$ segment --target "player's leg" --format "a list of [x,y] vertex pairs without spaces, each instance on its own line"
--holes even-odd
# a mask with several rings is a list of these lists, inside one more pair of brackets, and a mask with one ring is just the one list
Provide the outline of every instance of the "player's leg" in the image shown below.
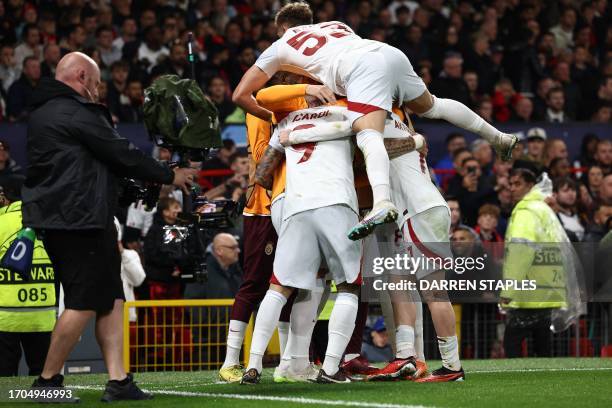
[[[443,367],[432,372],[430,376],[416,380],[423,382],[463,381],[464,373],[460,363],[458,342],[456,334],[455,314],[446,291],[439,291],[422,291],[421,294],[427,303],[432,317],[437,336],[439,349],[442,360]],[[408,220],[403,232],[420,252],[426,257],[433,260],[438,259],[442,260],[453,256],[448,241],[448,231],[450,227],[450,214],[447,207],[440,206],[431,208]],[[445,279],[445,272],[433,261],[427,268],[421,268],[417,273],[418,279],[439,280]]]
[[462,103],[455,100],[444,98],[437,98],[426,91],[416,99],[405,102],[404,106],[421,116],[430,119],[441,119],[459,127],[475,133],[490,142],[503,160],[510,160],[512,152],[518,141],[516,136],[504,133],[500,131],[488,123],[481,117]]
[[365,357],[361,355],[361,351],[364,332],[367,320],[369,303],[362,300],[360,295],[356,320],[354,329],[346,349],[341,368],[346,374],[353,378],[363,377],[371,374],[378,370],[377,368],[369,365],[369,361]]
[[226,355],[224,362],[219,372],[219,377],[222,381],[231,382],[239,382],[243,374],[240,362],[240,353],[244,339],[246,329],[252,313],[264,297],[269,285],[277,240],[277,235],[272,225],[270,217],[251,216],[253,217],[244,217],[244,235],[245,239],[244,252],[245,265],[243,272],[243,280],[235,299],[232,309],[228,329]]
[[287,347],[283,356],[283,361],[287,363],[289,367],[283,379],[275,377],[275,382],[302,382],[315,379],[318,371],[310,364],[309,353],[309,348],[313,331],[318,317],[318,311],[324,291],[324,287],[325,283],[324,279],[317,279],[317,285],[316,289],[310,291],[300,290],[295,299],[291,315],[290,332]]
[[[313,228],[313,210],[296,214],[283,222],[278,242],[278,246],[273,268],[275,272],[271,279],[270,289],[266,293],[258,312],[252,339],[249,362],[247,369],[241,380],[241,384],[254,384],[259,382],[262,370],[262,359],[271,337],[278,323],[281,312],[294,288],[308,289],[313,290],[316,284],[316,275],[320,262],[319,248]],[[295,269],[299,266],[300,270]]]
[[328,343],[323,364],[316,381],[320,383],[328,383],[351,382],[339,368],[339,365],[355,327],[359,300],[358,295],[361,284],[360,262],[361,256],[361,244],[348,239],[343,231],[357,220],[357,214],[351,209],[344,205],[334,205],[314,210],[317,237],[329,269],[335,281],[338,292],[334,306],[329,320]]
[[385,64],[381,62],[382,54],[374,52],[363,56],[351,73],[346,89],[348,104],[348,115],[353,129],[356,134],[356,141],[359,148],[363,153],[366,165],[368,179],[372,188],[374,205],[372,210],[349,232],[349,238],[355,240],[360,239],[370,234],[377,225],[392,222],[397,218],[397,210],[390,200],[389,159],[384,144],[382,135],[386,118],[392,107],[392,89],[389,84],[389,71]]

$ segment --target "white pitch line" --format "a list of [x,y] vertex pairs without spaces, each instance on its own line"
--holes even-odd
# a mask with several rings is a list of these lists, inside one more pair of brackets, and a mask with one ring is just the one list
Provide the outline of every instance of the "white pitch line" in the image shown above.
[[608,371],[612,370],[612,367],[596,367],[594,368],[528,368],[522,369],[500,370],[466,370],[466,374],[481,374],[504,373],[513,373],[536,372],[553,372],[576,371]]
[[[335,406],[345,406],[365,408],[434,408],[421,405],[388,404],[386,403],[336,400],[326,400],[309,398],[291,397],[283,397],[259,395],[214,393],[162,390],[144,390],[156,394],[189,397],[223,398],[227,399],[248,400],[253,400],[279,402],[286,402],[300,404],[309,404]],[[103,387],[95,386],[70,386],[69,384],[68,388],[89,390],[103,390]]]

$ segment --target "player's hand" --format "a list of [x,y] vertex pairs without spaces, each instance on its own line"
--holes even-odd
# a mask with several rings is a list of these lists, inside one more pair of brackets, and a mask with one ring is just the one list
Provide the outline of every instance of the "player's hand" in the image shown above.
[[286,147],[290,145],[289,136],[291,132],[292,131],[287,129],[279,132],[279,140],[282,145]]
[[306,95],[313,96],[315,97],[324,104],[329,103],[335,103],[336,99],[334,94],[332,90],[327,87],[323,85],[306,85]]
[[174,178],[172,184],[180,188],[187,194],[189,194],[189,189],[193,184],[197,175],[198,171],[197,169],[185,168],[173,168],[174,174]]

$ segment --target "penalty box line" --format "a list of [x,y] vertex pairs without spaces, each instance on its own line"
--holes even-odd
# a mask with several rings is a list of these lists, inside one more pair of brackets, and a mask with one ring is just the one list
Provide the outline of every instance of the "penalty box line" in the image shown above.
[[[299,397],[284,397],[260,395],[242,394],[215,393],[201,392],[181,391],[158,389],[144,390],[153,394],[186,397],[220,398],[229,399],[257,401],[286,402],[298,404],[315,405],[342,406],[346,406],[364,408],[434,408],[421,405],[390,404],[386,403],[338,400],[328,400]],[[97,386],[89,386],[69,385],[67,388],[87,390],[98,390],[102,391],[105,388]]]

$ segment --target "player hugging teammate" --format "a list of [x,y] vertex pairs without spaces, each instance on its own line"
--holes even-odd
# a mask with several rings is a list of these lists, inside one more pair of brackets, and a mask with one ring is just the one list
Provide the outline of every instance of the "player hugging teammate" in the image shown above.
[[[358,240],[371,234],[378,225],[388,224],[377,230],[377,239],[391,243],[397,226],[402,233],[396,250],[416,256],[443,257],[451,256],[448,238],[450,215],[447,205],[430,179],[423,153],[426,148],[422,135],[411,134],[407,126],[396,126],[405,118],[390,113],[394,103],[424,117],[443,119],[488,139],[503,158],[509,158],[517,141],[515,137],[498,131],[460,102],[431,96],[403,52],[383,43],[361,39],[347,26],[339,22],[312,24],[312,12],[306,3],[292,3],[283,7],[275,17],[280,39],[271,45],[245,74],[234,93],[233,100],[250,114],[266,121],[276,120],[278,125],[263,159],[257,166],[258,182],[268,187],[272,167],[276,192],[271,209],[272,220],[279,237],[270,286],[260,305],[253,335],[249,364],[240,381],[244,384],[258,384],[262,370],[262,357],[289,297],[297,291],[281,365],[274,374],[292,381],[308,380],[320,383],[351,382],[351,373],[339,366],[355,327],[361,281],[362,246]],[[405,377],[423,382],[460,381],[465,378],[459,360],[454,311],[444,291],[421,293],[429,308],[436,328],[443,366],[427,376],[422,351],[422,331],[419,327],[420,299],[417,293],[390,292],[396,329],[396,358],[384,368],[369,373],[369,381]],[[322,367],[314,370],[308,359],[308,348],[326,282],[318,277],[323,259],[339,291],[329,320],[329,339]],[[373,198],[373,209],[359,221],[353,169],[354,141],[363,154]],[[253,96],[277,71],[289,71],[309,78],[326,86],[298,85],[290,90],[271,87]],[[441,279],[445,271],[419,270],[416,279]],[[308,94],[326,105],[317,107],[307,101]],[[286,182],[284,197],[278,191],[285,170]],[[222,370],[220,376],[227,381],[237,381],[237,375],[225,379]],[[335,95],[346,96],[346,101],[336,101]],[[403,278],[391,275],[390,280]],[[398,220],[398,207],[402,215]]]

